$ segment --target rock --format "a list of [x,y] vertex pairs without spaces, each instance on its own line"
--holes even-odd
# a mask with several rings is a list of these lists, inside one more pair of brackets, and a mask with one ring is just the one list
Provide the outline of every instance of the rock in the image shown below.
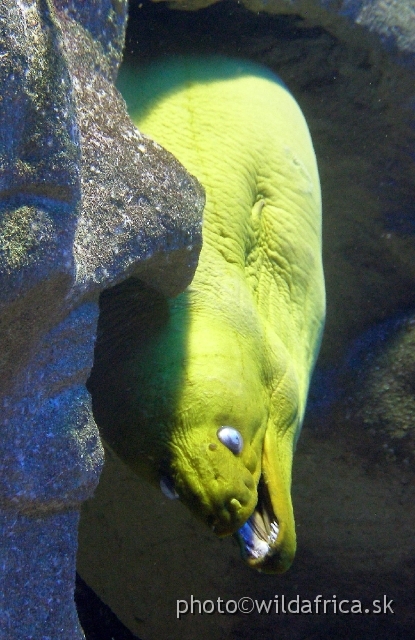
[[361,424],[362,438],[369,441],[372,463],[382,465],[385,460],[392,462],[397,461],[404,472],[415,468],[415,399],[414,395],[415,375],[415,317],[413,313],[409,315],[400,314],[372,327],[352,345],[342,371],[340,383],[343,391],[330,411],[347,415],[349,422]]
[[103,462],[103,453],[85,384],[92,362],[100,291],[134,274],[171,295],[181,291],[192,278],[201,244],[202,189],[172,156],[137,132],[126,113],[124,104],[113,85],[121,55],[126,19],[126,2],[6,2],[0,6],[0,76],[2,85],[0,127],[0,284],[0,335],[2,350],[0,366],[0,401],[2,411],[0,486],[1,566],[0,638],[83,638],[73,603],[78,513],[81,503],[95,490]]
[[[263,0],[243,0],[242,4],[252,12],[287,16],[292,15],[299,16],[310,26],[320,26],[347,42],[351,39],[370,48],[377,39],[389,50],[396,53],[400,60],[408,63],[413,66],[415,59],[415,35],[413,26],[414,12],[414,7],[412,3],[403,3],[396,0],[343,0],[336,2],[328,0]],[[214,4],[220,0],[169,0],[169,7],[184,10],[198,10]],[[368,32],[372,33],[376,37],[368,39]],[[152,0],[156,2],[163,2],[167,0]]]
[[401,320],[398,326],[393,327],[386,344],[384,342],[359,374],[362,384],[357,394],[359,413],[365,425],[374,436],[381,435],[385,440],[381,447],[394,457],[399,452],[404,462],[414,468],[415,456],[415,398],[414,394],[415,376],[415,319],[413,315]]

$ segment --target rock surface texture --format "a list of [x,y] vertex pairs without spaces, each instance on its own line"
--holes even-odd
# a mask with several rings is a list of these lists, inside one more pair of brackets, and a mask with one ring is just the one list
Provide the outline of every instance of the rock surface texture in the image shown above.
[[[414,30],[415,8],[412,1],[393,0],[243,0],[242,4],[248,9],[254,12],[262,12],[271,14],[292,15],[300,16],[310,24],[318,25],[326,28],[338,36],[362,41],[367,40],[367,30],[375,36],[373,42],[379,39],[384,46],[399,53],[400,57],[407,58],[413,65],[415,49],[415,35]],[[221,0],[173,0],[168,3],[172,7],[184,10],[195,10],[209,6]],[[350,30],[350,23],[359,28],[351,37]],[[156,2],[163,2],[167,0],[152,0]]]
[[171,296],[184,289],[192,278],[201,244],[201,217],[204,201],[202,189],[172,156],[137,131],[128,118],[124,103],[113,85],[122,54],[127,8],[123,0],[59,1],[39,0],[32,2],[5,0],[0,7],[0,342],[0,403],[2,407],[0,449],[0,639],[77,639],[83,637],[73,601],[79,506],[95,490],[103,463],[103,453],[85,384],[92,362],[100,291],[136,274]]

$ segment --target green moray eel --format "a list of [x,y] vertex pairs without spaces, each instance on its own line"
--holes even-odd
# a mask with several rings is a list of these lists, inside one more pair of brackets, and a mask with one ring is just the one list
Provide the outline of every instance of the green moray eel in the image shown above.
[[307,125],[297,104],[280,80],[269,71],[249,62],[216,57],[166,59],[143,70],[126,70],[119,83],[133,120],[139,129],[175,155],[206,189],[206,202],[203,225],[203,245],[197,270],[190,288],[170,301],[134,279],[103,296],[95,366],[90,382],[96,418],[107,443],[131,468],[175,494],[219,535],[237,534],[247,563],[264,572],[282,573],[290,566],[295,553],[296,541],[291,495],[291,475],[293,452],[305,411],[309,381],[319,347],[324,320],[325,300],[321,252],[321,197],[316,160]]

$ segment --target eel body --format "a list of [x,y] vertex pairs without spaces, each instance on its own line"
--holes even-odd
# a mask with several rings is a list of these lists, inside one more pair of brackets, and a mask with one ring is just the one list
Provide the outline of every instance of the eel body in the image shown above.
[[175,299],[167,299],[138,281],[130,281],[103,296],[96,360],[90,383],[95,413],[105,441],[128,465],[177,495],[219,535],[237,534],[247,563],[262,571],[279,573],[285,571],[293,560],[296,543],[291,494],[291,474],[293,453],[304,415],[310,377],[319,348],[325,313],[325,300],[321,250],[321,201],[317,164],[306,122],[294,98],[276,76],[256,64],[215,57],[167,59],[146,69],[126,71],[120,83],[132,118],[140,130],[174,154],[205,188],[206,198],[203,226],[203,245],[197,270],[191,286]]

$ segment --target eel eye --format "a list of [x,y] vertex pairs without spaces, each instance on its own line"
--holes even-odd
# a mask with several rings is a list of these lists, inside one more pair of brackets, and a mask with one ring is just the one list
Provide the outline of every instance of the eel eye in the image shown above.
[[234,428],[227,426],[222,426],[217,432],[217,436],[221,443],[229,449],[232,453],[237,454],[241,453],[243,446],[243,440],[242,436],[240,432]]
[[179,497],[179,496],[174,487],[174,486],[173,482],[171,478],[167,476],[162,476],[160,480],[160,487],[163,494],[168,498],[172,500],[180,498]]

